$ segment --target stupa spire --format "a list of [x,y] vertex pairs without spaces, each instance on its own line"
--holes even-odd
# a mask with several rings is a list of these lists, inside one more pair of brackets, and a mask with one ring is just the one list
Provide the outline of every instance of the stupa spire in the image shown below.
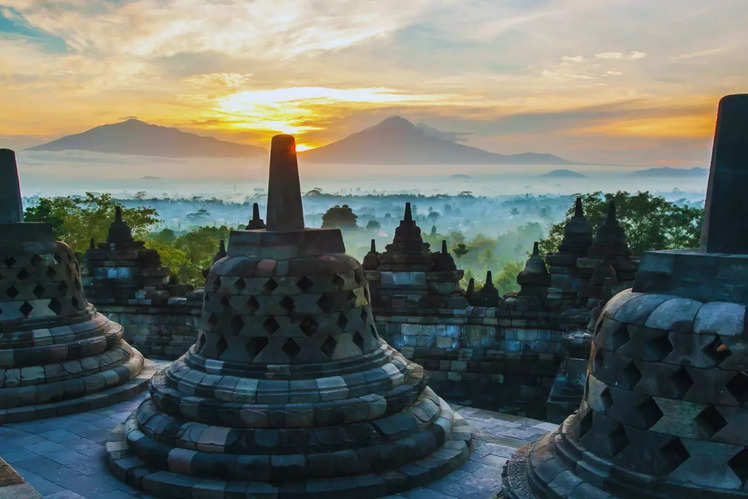
[[11,223],[21,223],[23,220],[23,212],[16,160],[14,151],[9,149],[0,149],[0,223],[4,224]]
[[404,221],[413,221],[412,217],[411,204],[410,202],[406,202],[405,209],[404,217]]
[[282,134],[273,137],[271,144],[267,213],[267,231],[295,231],[304,229],[304,221],[297,159],[294,136]]
[[247,226],[246,225],[246,230],[257,230],[266,228],[264,221],[260,218],[259,205],[256,201],[253,205],[253,210],[252,217]]
[[748,206],[745,201],[744,190],[735,186],[745,186],[748,179],[748,94],[736,94],[723,97],[719,104],[706,201],[701,245],[703,250],[712,253],[729,253],[744,254],[748,253]]

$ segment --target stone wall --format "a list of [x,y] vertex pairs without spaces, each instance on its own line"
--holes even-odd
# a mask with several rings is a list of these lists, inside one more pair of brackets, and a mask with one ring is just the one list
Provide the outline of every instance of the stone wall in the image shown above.
[[126,341],[136,348],[146,357],[171,360],[180,357],[195,342],[200,321],[201,309],[199,304],[189,304],[172,300],[172,303],[165,305],[97,305],[98,310],[106,315],[112,320],[122,324]]
[[561,337],[565,331],[578,325],[561,323],[557,314],[540,311],[515,310],[510,307],[468,307],[464,309],[424,311],[423,315],[387,315],[385,311],[376,311],[377,328],[386,340],[406,356],[422,365],[427,370],[431,385],[450,400],[483,408],[537,417],[544,417],[547,396],[565,352]]

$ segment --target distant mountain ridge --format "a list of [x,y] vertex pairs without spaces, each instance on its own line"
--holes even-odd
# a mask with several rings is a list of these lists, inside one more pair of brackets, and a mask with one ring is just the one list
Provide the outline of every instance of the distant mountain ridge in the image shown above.
[[689,168],[691,169],[664,167],[660,167],[658,168],[654,168],[642,170],[638,170],[632,173],[633,175],[640,176],[675,176],[679,177],[702,176],[706,176],[708,173],[708,168],[700,167]]
[[435,136],[424,129],[399,116],[392,116],[377,124],[327,145],[300,153],[304,160],[317,163],[378,164],[568,164],[567,160],[551,154],[535,153],[526,153],[507,155],[490,152]]
[[81,150],[105,153],[174,157],[249,157],[266,154],[266,150],[255,146],[229,142],[210,137],[183,132],[178,129],[151,124],[135,119],[129,119],[122,122],[95,127],[78,134],[68,135],[50,142],[29,148],[29,150],[44,151]]

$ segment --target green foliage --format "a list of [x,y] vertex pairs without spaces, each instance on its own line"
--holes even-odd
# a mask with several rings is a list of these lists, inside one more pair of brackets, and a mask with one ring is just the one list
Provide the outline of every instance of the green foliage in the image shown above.
[[[77,252],[82,252],[87,249],[91,238],[98,242],[106,240],[109,227],[114,219],[114,214],[116,203],[109,194],[86,193],[85,197],[74,196],[47,198],[40,198],[37,204],[26,209],[23,218],[27,222],[41,222],[50,224],[57,239],[64,241]],[[143,238],[150,227],[159,222],[157,210],[151,208],[143,207],[122,209],[123,220],[129,224],[133,231],[134,238]]]
[[[159,251],[163,265],[167,266],[180,282],[190,284],[195,287],[202,287],[205,281],[202,270],[210,268],[214,256],[218,251],[220,239],[227,240],[230,232],[228,227],[201,226],[181,235],[177,236],[167,228],[146,238],[146,246]],[[172,240],[171,236],[175,236]]]
[[[582,196],[586,218],[595,232],[606,217],[608,201],[615,200],[618,221],[625,231],[631,249],[634,254],[639,255],[648,250],[693,248],[698,247],[703,217],[703,209],[678,205],[646,191],[633,194],[619,190],[616,194],[597,192]],[[574,214],[573,205],[567,213],[565,220],[552,226],[548,237],[540,242],[541,253],[546,254],[556,252],[563,238],[564,227]]]
[[455,257],[460,258],[466,255],[470,250],[464,243],[460,242],[452,249],[453,254],[454,252]]
[[322,228],[352,228],[356,227],[357,215],[355,215],[350,207],[346,204],[342,205],[336,205],[327,210],[327,211],[322,218]]

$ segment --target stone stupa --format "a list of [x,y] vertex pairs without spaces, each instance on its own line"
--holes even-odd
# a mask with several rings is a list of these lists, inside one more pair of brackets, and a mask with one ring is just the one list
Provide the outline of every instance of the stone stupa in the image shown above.
[[517,452],[504,469],[504,496],[510,498],[634,497],[641,498],[748,498],[748,333],[745,320],[748,297],[748,207],[744,193],[748,180],[748,94],[727,96],[720,101],[712,158],[701,250],[649,251],[643,257],[633,288],[620,292],[608,301],[595,326],[583,399],[578,410],[564,421],[559,429]]
[[339,229],[304,229],[294,137],[280,134],[272,139],[266,229],[231,232],[226,257],[214,263],[207,280],[202,325],[196,342],[185,355],[154,377],[150,386],[151,396],[113,433],[106,447],[110,469],[121,479],[154,495],[173,497],[376,497],[419,486],[451,471],[468,459],[472,436],[464,420],[426,385],[422,368],[406,359],[379,337],[371,312],[368,287],[360,263],[346,255]]
[[142,355],[122,340],[123,328],[96,311],[84,296],[79,265],[71,248],[63,242],[55,241],[51,225],[43,223],[24,223],[17,169],[14,151],[0,148],[0,294],[0,424],[62,415],[101,407],[128,399],[145,390],[151,370],[143,370],[144,360]]

